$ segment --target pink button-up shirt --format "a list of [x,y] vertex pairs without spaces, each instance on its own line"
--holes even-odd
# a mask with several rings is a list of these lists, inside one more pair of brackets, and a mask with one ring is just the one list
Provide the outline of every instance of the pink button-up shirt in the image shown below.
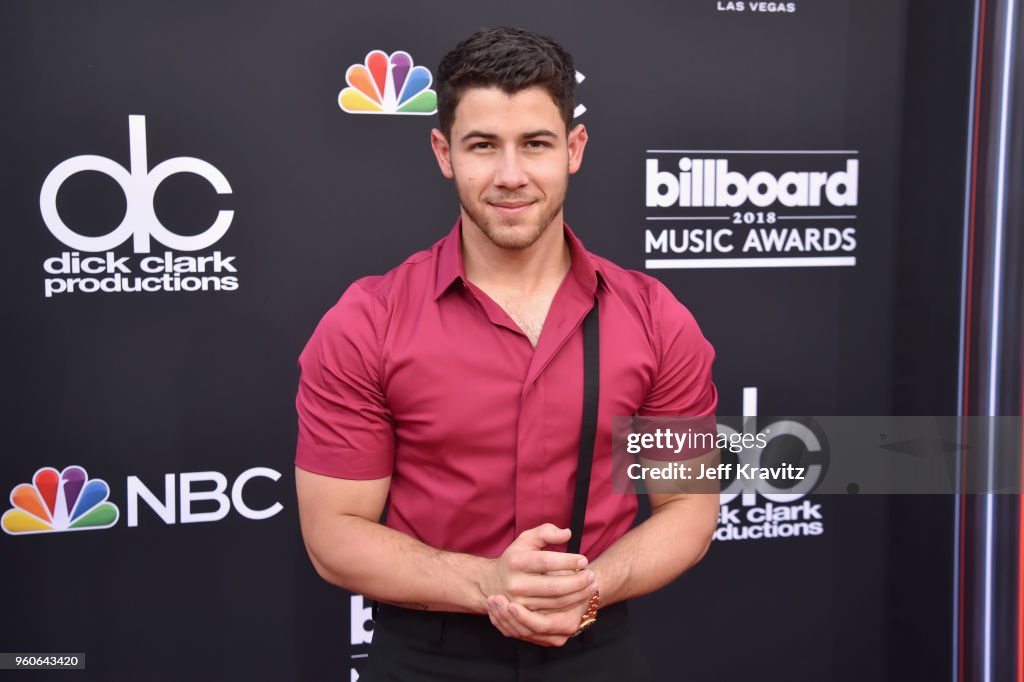
[[495,557],[521,532],[547,522],[569,527],[582,417],[582,322],[597,295],[600,306],[600,398],[594,462],[581,552],[593,559],[631,528],[638,504],[634,495],[612,493],[611,433],[613,416],[713,415],[718,401],[710,370],[715,353],[690,314],[657,279],[621,268],[587,251],[567,226],[565,230],[573,265],[553,299],[536,349],[509,315],[464,275],[458,222],[448,236],[386,274],[357,280],[323,318],[300,357],[301,376],[297,399],[299,426],[296,465],[308,471],[339,478],[368,479],[392,476],[386,524],[439,549]]

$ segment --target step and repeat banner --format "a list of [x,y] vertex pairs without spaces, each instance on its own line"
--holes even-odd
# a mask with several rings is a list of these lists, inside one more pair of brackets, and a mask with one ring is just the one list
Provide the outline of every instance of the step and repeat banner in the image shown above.
[[[293,469],[297,356],[319,319],[354,278],[385,271],[444,236],[459,213],[453,186],[440,175],[428,143],[436,104],[432,78],[441,55],[481,26],[514,25],[552,35],[574,55],[578,71],[576,118],[591,135],[583,168],[571,181],[565,216],[590,250],[662,280],[693,313],[718,353],[715,371],[721,414],[889,414],[895,271],[905,17],[903,3],[838,0],[766,2],[419,3],[403,0],[389,3],[301,2],[154,3],[41,1],[4,7],[4,235],[8,246],[0,254],[7,366],[2,394],[6,439],[0,482],[6,501],[0,552],[5,578],[0,646],[4,652],[84,652],[87,670],[69,674],[93,680],[357,680],[372,636],[368,602],[319,580],[306,557],[298,527]],[[632,616],[659,680],[879,680],[885,665],[886,537],[894,523],[883,498],[792,494],[767,486],[724,494],[715,542],[702,564],[655,596],[635,601]]]

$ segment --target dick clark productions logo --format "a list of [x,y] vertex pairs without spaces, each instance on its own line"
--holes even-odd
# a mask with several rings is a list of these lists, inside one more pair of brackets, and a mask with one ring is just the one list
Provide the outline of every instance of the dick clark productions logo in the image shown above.
[[[85,293],[233,291],[239,288],[234,256],[225,257],[220,251],[201,256],[176,255],[172,252],[195,252],[211,247],[223,237],[232,224],[234,210],[219,210],[213,223],[200,233],[191,235],[176,234],[165,227],[154,211],[154,194],[163,181],[174,174],[189,173],[205,179],[219,195],[233,193],[230,184],[222,172],[206,161],[191,157],[178,157],[165,160],[150,169],[148,161],[145,116],[133,115],[129,117],[129,169],[107,157],[89,154],[72,157],[55,166],[43,182],[40,193],[40,210],[43,221],[54,237],[72,250],[44,260],[44,295],[48,298],[58,294]],[[120,224],[107,234],[96,236],[79,234],[58,213],[57,198],[62,185],[75,174],[88,171],[103,173],[120,185],[126,201],[125,215]],[[135,256],[117,256],[113,251],[130,239]],[[148,257],[153,241],[173,250]],[[80,252],[94,254],[105,252],[103,256],[83,256]]]

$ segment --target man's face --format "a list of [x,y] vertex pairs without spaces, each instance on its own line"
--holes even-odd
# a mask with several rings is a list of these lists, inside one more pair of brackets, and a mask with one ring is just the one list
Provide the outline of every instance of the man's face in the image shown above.
[[568,133],[558,108],[547,91],[537,86],[510,95],[495,87],[471,88],[464,91],[455,110],[450,141],[436,128],[432,133],[432,145],[443,174],[454,181],[463,211],[463,222],[476,227],[494,244],[505,249],[524,249],[536,242],[551,225],[561,225],[563,205],[570,175],[579,169],[588,135],[581,124]]

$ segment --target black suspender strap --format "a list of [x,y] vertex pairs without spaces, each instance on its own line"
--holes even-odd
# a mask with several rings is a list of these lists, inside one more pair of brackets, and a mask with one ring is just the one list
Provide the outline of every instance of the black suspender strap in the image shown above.
[[579,553],[581,544],[590,483],[596,432],[600,382],[599,321],[598,302],[595,296],[593,307],[586,316],[583,323],[583,409],[579,445],[578,465],[570,526],[571,535],[567,548],[568,553]]

